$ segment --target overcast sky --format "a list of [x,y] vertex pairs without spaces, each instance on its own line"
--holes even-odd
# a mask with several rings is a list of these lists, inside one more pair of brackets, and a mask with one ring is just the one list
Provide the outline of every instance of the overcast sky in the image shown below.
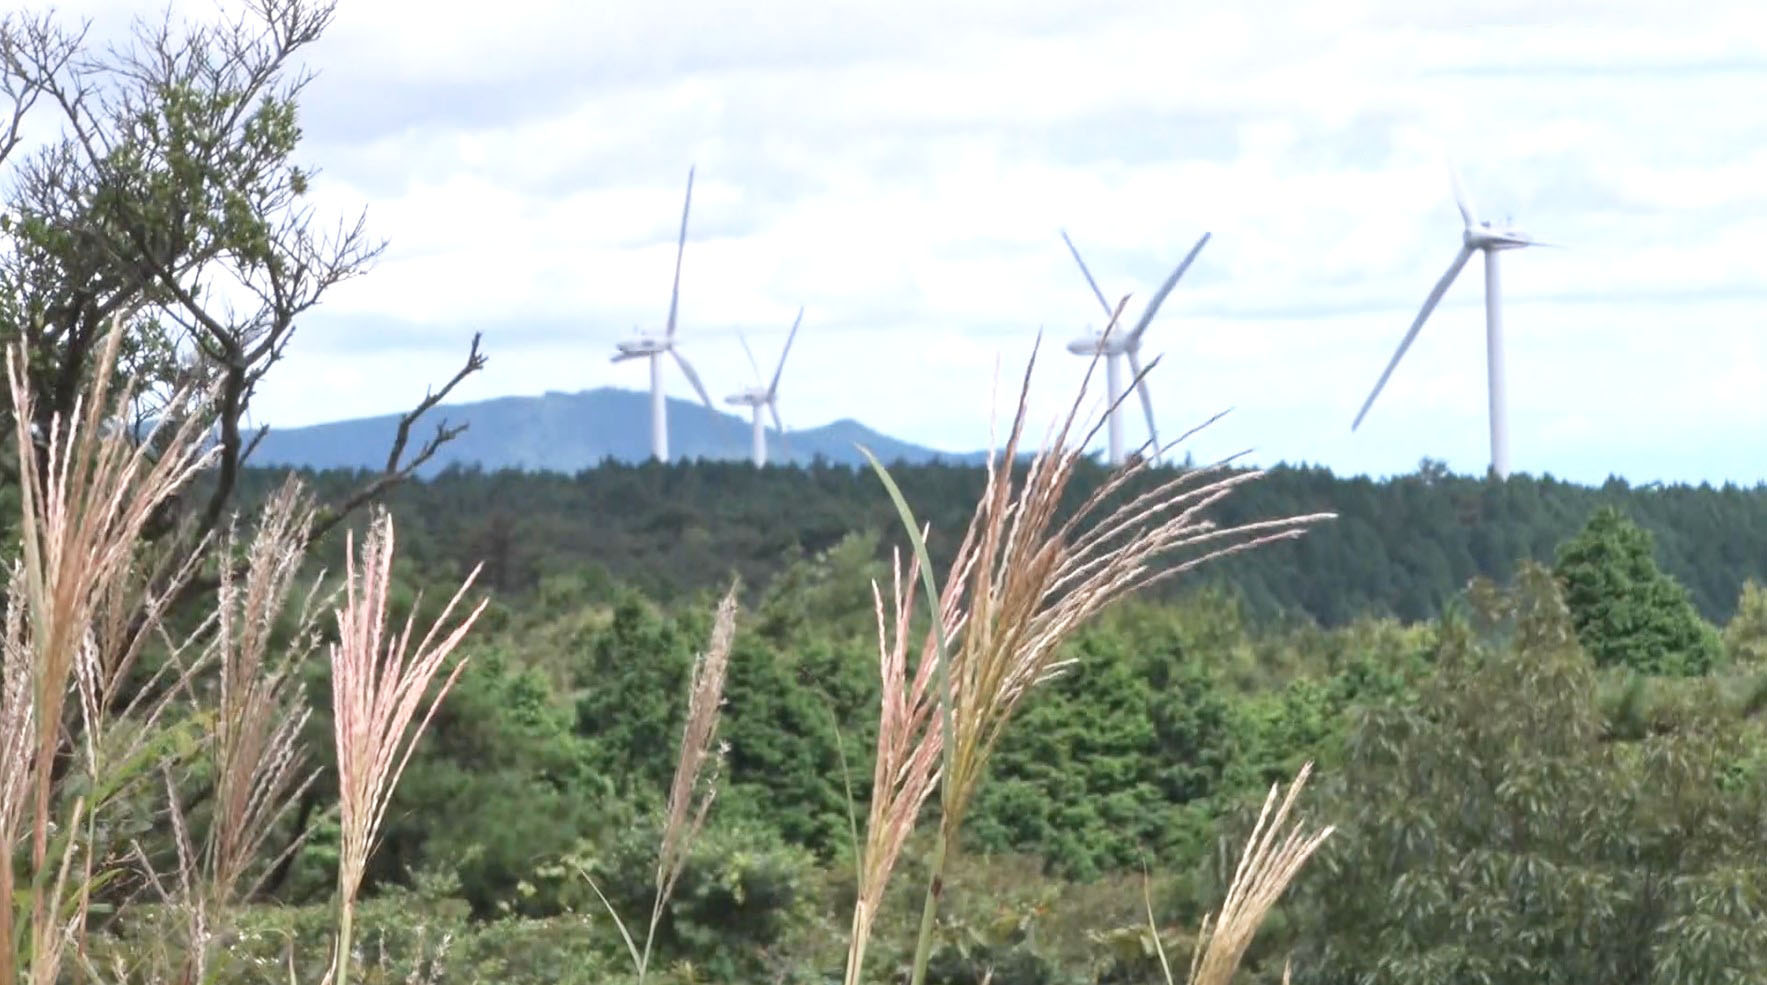
[[[1461,236],[1446,164],[1452,158],[1482,213],[1562,245],[1503,254],[1514,469],[1584,479],[1757,481],[1767,477],[1767,47],[1756,4],[1721,0],[1240,2],[1085,0],[778,0],[763,2],[349,1],[307,63],[320,73],[304,103],[302,159],[323,169],[315,194],[334,213],[362,208],[391,246],[375,272],[338,290],[307,322],[258,408],[270,424],[290,426],[403,409],[453,370],[479,329],[492,361],[458,399],[648,384],[643,362],[610,364],[615,340],[664,321],[686,170],[698,166],[681,294],[680,343],[718,399],[753,381],[736,330],[770,363],[799,305],[808,311],[781,388],[781,411],[791,428],[851,417],[898,437],[953,451],[984,447],[996,363],[1011,389],[1040,327],[1047,333],[1035,394],[1041,420],[1065,406],[1086,364],[1063,345],[1101,316],[1057,233],[1068,228],[1110,297],[1131,293],[1132,314],[1204,231],[1214,235],[1145,338],[1154,406],[1168,436],[1228,406],[1236,410],[1193,442],[1198,459],[1252,447],[1254,462],[1320,462],[1342,472],[1402,473],[1427,456],[1478,472],[1488,461],[1481,267],[1469,265],[1357,433],[1349,424]],[[671,365],[669,393],[693,392]]]

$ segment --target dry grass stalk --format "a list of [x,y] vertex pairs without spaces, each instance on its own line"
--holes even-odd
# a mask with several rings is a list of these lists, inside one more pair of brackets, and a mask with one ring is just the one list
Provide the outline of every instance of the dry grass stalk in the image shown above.
[[[1310,775],[1312,762],[1303,765],[1278,805],[1279,784],[1273,785],[1248,840],[1221,908],[1212,921],[1205,918],[1192,959],[1187,985],[1229,985],[1254,935],[1270,911],[1310,857],[1336,829],[1330,825],[1309,834],[1299,818],[1290,827],[1289,816]],[[1284,981],[1289,977],[1285,966]]]
[[941,601],[960,611],[962,628],[943,656],[947,673],[941,827],[910,981],[923,982],[946,853],[955,849],[965,814],[993,749],[1022,701],[1037,686],[1059,675],[1069,664],[1059,657],[1060,648],[1087,620],[1129,594],[1223,556],[1296,537],[1333,514],[1321,513],[1222,527],[1205,518],[1204,511],[1261,472],[1231,473],[1226,464],[1176,472],[1133,496],[1130,489],[1151,467],[1143,457],[1116,471],[1064,518],[1063,506],[1086,449],[1118,407],[1113,403],[1088,424],[1080,418],[1097,359],[1065,417],[1051,430],[1019,483],[1013,473],[1023,439],[1036,353],[1034,349],[1021,385],[1017,409],[1003,449],[989,458],[986,486],[955,557]]
[[341,838],[338,878],[339,916],[337,951],[332,980],[341,985],[347,982],[355,898],[394,789],[421,736],[442,700],[464,669],[464,660],[456,662],[424,709],[425,696],[446,661],[489,602],[482,600],[445,635],[437,636],[480,572],[475,566],[412,653],[411,644],[418,605],[414,603],[402,630],[388,636],[387,618],[394,539],[391,515],[380,509],[372,519],[358,567],[353,534],[348,536],[344,606],[336,612],[339,640],[330,650]]
[[[29,805],[30,870],[21,884],[12,851],[0,852],[0,963],[0,980],[52,981],[57,973],[68,928],[81,925],[98,849],[87,832],[83,841],[76,816],[93,826],[92,813],[104,805],[79,801],[58,829],[65,838],[59,859],[50,859],[55,763],[71,733],[83,744],[93,784],[108,765],[99,761],[102,729],[111,696],[140,647],[119,647],[105,628],[144,611],[152,618],[159,603],[134,604],[143,588],[137,561],[141,534],[158,509],[207,464],[196,417],[183,413],[188,393],[175,395],[155,431],[140,443],[116,423],[114,409],[130,402],[129,388],[112,397],[113,370],[124,334],[124,318],[118,315],[104,339],[95,377],[66,420],[56,414],[43,435],[36,433],[27,351],[20,347],[9,349],[7,363],[21,481],[21,555],[9,579],[4,698],[1,713],[0,845],[18,845]],[[13,947],[20,915],[30,920],[30,968],[18,968]],[[116,762],[139,750],[150,730],[136,722],[130,748],[116,752]],[[70,730],[65,720],[70,690],[79,694],[79,728]],[[39,879],[52,864],[57,874],[47,885]],[[70,876],[79,891],[67,897]],[[21,887],[29,908],[19,906]]]
[[[287,610],[305,553],[314,510],[298,481],[292,478],[264,504],[253,539],[243,547],[231,525],[221,543],[217,596],[202,662],[218,665],[218,690],[210,749],[215,771],[212,818],[198,853],[172,777],[166,773],[166,791],[178,862],[178,890],[168,891],[142,850],[135,851],[142,872],[163,900],[184,913],[186,928],[179,981],[205,981],[213,940],[224,929],[229,908],[251,895],[271,868],[303,842],[297,835],[275,858],[258,858],[277,826],[316,777],[300,745],[300,733],[311,716],[297,669],[317,647],[313,606],[317,581],[297,609],[294,638],[280,653],[271,653],[277,621]],[[233,559],[242,553],[245,564],[243,579]],[[251,877],[253,864],[266,863]]]
[[[936,635],[928,629],[911,675],[909,657],[915,581],[919,573],[918,560],[912,558],[905,577],[898,554],[894,559],[892,604],[887,613],[881,589],[874,583],[873,589],[878,627],[881,704],[873,782],[864,842],[859,853],[857,887],[844,982],[853,985],[860,981],[865,952],[892,871],[924,805],[938,785],[942,752],[942,732],[937,719],[939,695],[933,684],[938,657]],[[946,637],[954,636],[962,623],[956,593],[947,586],[941,612]]]
[[[111,389],[125,324],[118,316],[103,342],[95,376],[68,417],[37,422],[24,350],[7,353],[21,479],[21,556],[8,571],[4,637],[0,639],[0,846],[0,982],[55,983],[67,959],[98,979],[82,947],[90,894],[125,871],[102,815],[124,790],[158,769],[165,782],[177,864],[177,892],[169,890],[138,845],[134,852],[144,878],[166,900],[186,907],[190,931],[182,979],[203,980],[208,943],[224,907],[253,890],[252,868],[269,835],[309,781],[296,741],[307,716],[294,666],[318,644],[310,630],[312,594],[303,602],[295,645],[271,658],[272,636],[300,566],[313,511],[293,483],[272,499],[248,549],[244,578],[223,562],[217,607],[187,639],[171,640],[164,624],[168,606],[209,554],[207,538],[185,553],[153,555],[142,536],[168,502],[211,458],[188,392],[175,393],[144,440],[117,418],[133,397]],[[436,635],[474,579],[469,577],[410,660],[411,622],[382,649],[392,526],[386,519],[370,538],[360,596],[353,577],[339,622],[343,645],[333,651],[345,824],[341,954],[347,953],[349,909],[393,786],[436,705],[411,729],[424,692],[484,604],[444,638]],[[178,801],[173,767],[189,743],[158,721],[180,698],[200,698],[192,687],[197,669],[218,664],[218,708],[212,743],[216,770],[215,813],[200,852]],[[132,673],[150,638],[165,643],[166,661],[147,675]],[[88,793],[67,804],[58,769]],[[229,555],[239,546],[231,528],[222,546]]]
[[216,772],[215,813],[203,856],[212,899],[224,905],[255,892],[258,883],[246,881],[248,870],[278,822],[313,779],[298,738],[310,715],[297,669],[318,644],[312,629],[313,591],[309,591],[296,615],[296,631],[292,646],[272,658],[272,637],[279,617],[286,613],[307,547],[306,538],[315,510],[292,477],[267,503],[248,549],[244,580],[238,578],[230,562],[235,535],[230,532],[224,544],[217,603],[218,623],[214,644],[220,670],[219,699],[214,735]]
[[[212,627],[212,615],[182,640],[171,640],[164,627],[166,612],[200,568],[211,542],[206,536],[182,553],[161,552],[156,545],[138,545],[138,562],[111,583],[95,614],[95,654],[104,656],[103,665],[95,665],[79,677],[83,701],[87,704],[89,720],[105,724],[125,721],[152,727],[167,704],[166,677],[177,675],[188,676],[199,668],[182,664],[178,659],[168,660],[141,681],[128,682],[126,678],[149,642],[158,640],[177,656]],[[95,751],[97,737],[88,745]]]
[[709,647],[695,662],[691,679],[689,704],[666,813],[656,872],[657,898],[650,923],[654,931],[663,906],[679,878],[714,799],[724,750],[717,734],[730,655],[734,639],[738,585],[733,583],[716,611]]
[[1013,424],[1000,455],[990,457],[987,484],[953,566],[951,582],[959,584],[965,625],[950,654],[954,718],[950,775],[945,777],[946,824],[955,832],[993,747],[1030,689],[1061,673],[1068,665],[1057,657],[1061,646],[1088,620],[1127,595],[1226,555],[1300,536],[1312,525],[1333,516],[1320,513],[1221,527],[1204,517],[1205,510],[1262,472],[1231,473],[1225,464],[1178,472],[1112,507],[1151,466],[1143,458],[1115,472],[1063,519],[1062,506],[1088,443],[1107,420],[1101,415],[1076,442],[1086,387],[1029,465],[1022,483],[1015,483],[1010,465],[1019,455],[1027,411],[1030,379],[1036,363],[1035,352],[1026,371]]
[[653,902],[646,935],[641,946],[614,906],[585,869],[584,876],[613,919],[632,960],[639,983],[646,978],[658,926],[712,805],[725,749],[717,736],[738,608],[739,582],[733,582],[717,609],[708,648],[696,657],[691,673],[688,708],[666,809],[655,874]]
[[0,981],[16,980],[13,962],[15,875],[13,846],[19,842],[24,814],[32,790],[31,745],[35,731],[34,668],[25,625],[23,599],[25,574],[22,566],[14,564],[9,574],[3,648],[0,652],[0,784],[0,845],[7,849],[0,853]]

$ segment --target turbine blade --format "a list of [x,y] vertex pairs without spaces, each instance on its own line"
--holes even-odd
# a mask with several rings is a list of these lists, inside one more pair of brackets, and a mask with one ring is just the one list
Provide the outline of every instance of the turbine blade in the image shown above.
[[775,402],[769,400],[767,405],[773,422],[777,431],[783,436],[785,429],[781,419]]
[[1471,228],[1478,224],[1476,208],[1470,197],[1466,192],[1459,175],[1458,170],[1450,159],[1448,167],[1457,206],[1462,216],[1466,227]]
[[1474,250],[1471,246],[1463,245],[1453,262],[1432,289],[1420,311],[1353,422],[1352,431],[1356,430],[1398,363],[1418,334],[1421,328],[1455,278],[1467,262]]
[[747,358],[750,363],[757,385],[761,382],[758,365],[755,359],[751,348],[746,340],[746,335],[739,330],[738,337]]
[[804,309],[801,307],[791,329],[773,378],[767,390],[767,394],[770,402],[776,393],[787,357],[801,323]]
[[1156,293],[1134,329],[1130,333],[1129,341],[1131,348],[1137,344],[1167,296],[1171,292],[1203,247],[1213,234],[1205,232],[1185,258]]
[[684,357],[675,348],[671,347],[668,350],[675,359],[691,384],[699,394],[708,410],[715,410],[711,399],[699,376]]
[[691,202],[691,195],[695,168],[690,167],[678,243],[677,259],[665,336],[671,340],[675,335],[677,315],[680,278],[685,241]]
[[1133,378],[1144,411],[1150,439],[1150,457],[1157,460],[1160,448],[1152,403],[1144,374],[1139,361],[1137,351],[1131,347],[1126,353]]
[[1075,245],[1064,229],[1061,234],[1076,262],[1079,266],[1087,282],[1108,318],[1112,314],[1112,309],[1086,265]]

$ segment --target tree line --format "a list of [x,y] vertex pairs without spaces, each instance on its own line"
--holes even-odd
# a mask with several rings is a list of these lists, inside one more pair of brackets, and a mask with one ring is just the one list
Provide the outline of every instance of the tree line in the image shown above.
[[[1224,560],[1197,577],[1230,588],[1257,618],[1300,618],[1326,626],[1343,626],[1366,614],[1419,622],[1433,617],[1476,576],[1505,582],[1523,559],[1550,563],[1555,549],[1602,507],[1613,507],[1653,536],[1655,560],[1687,589],[1700,615],[1717,623],[1730,619],[1746,580],[1767,578],[1767,489],[1709,485],[1634,488],[1618,478],[1597,487],[1520,474],[1505,481],[1456,476],[1428,461],[1415,473],[1382,480],[1337,477],[1325,468],[1278,466],[1211,509],[1221,524],[1328,510],[1338,516],[1303,539]],[[893,543],[891,507],[870,473],[838,465],[757,469],[745,463],[608,464],[572,475],[452,468],[435,478],[394,489],[387,500],[402,522],[414,561],[456,574],[483,560],[487,582],[503,597],[527,597],[551,578],[567,576],[635,587],[660,600],[677,600],[740,575],[751,586],[763,585],[798,559],[817,555],[853,533],[871,537],[881,558]],[[926,465],[895,468],[899,483],[932,528],[935,559],[949,554],[986,477],[979,467]],[[369,478],[346,471],[303,474],[319,490],[344,492]],[[280,482],[280,470],[248,470],[247,485],[266,491]],[[1105,481],[1106,469],[1094,466],[1075,479],[1076,496]],[[1166,475],[1154,469],[1141,486]]]

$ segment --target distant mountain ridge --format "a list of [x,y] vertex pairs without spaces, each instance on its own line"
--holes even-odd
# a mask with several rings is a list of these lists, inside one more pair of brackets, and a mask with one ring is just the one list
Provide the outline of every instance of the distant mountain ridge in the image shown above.
[[[452,465],[572,474],[611,459],[629,464],[644,461],[650,454],[650,395],[646,392],[603,387],[574,393],[548,392],[539,396],[514,396],[435,407],[414,430],[412,443],[424,441],[441,419],[469,426],[418,471],[420,476],[433,476]],[[250,458],[250,465],[332,469],[381,468],[395,434],[400,415],[393,414],[286,429],[273,427]],[[767,433],[768,463],[809,463],[819,457],[830,463],[859,466],[865,462],[855,445],[864,445],[885,462],[979,464],[986,454],[944,452],[892,438],[849,418],[814,428]],[[745,417],[707,409],[697,402],[668,398],[670,456],[676,460],[747,460],[751,453],[751,424]]]

